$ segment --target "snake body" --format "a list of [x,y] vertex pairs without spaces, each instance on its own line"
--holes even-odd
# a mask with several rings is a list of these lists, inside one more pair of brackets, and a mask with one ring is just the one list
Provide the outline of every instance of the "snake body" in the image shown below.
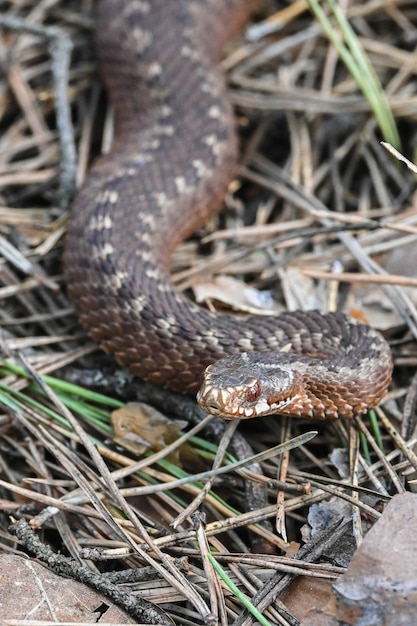
[[[110,153],[97,159],[75,200],[66,240],[64,263],[69,294],[83,326],[99,345],[139,377],[184,393],[196,393],[205,367],[220,359],[243,352],[259,351],[257,366],[264,374],[283,346],[290,345],[289,371],[279,383],[283,413],[323,418],[352,417],[379,403],[390,383],[392,367],[390,351],[384,339],[366,325],[347,319],[344,315],[313,312],[284,313],[277,316],[238,318],[201,309],[173,287],[168,272],[173,249],[211,215],[217,212],[237,165],[237,146],[233,115],[217,60],[223,45],[247,20],[254,4],[247,0],[99,0],[96,33],[99,66],[114,108],[115,142]],[[214,412],[221,412],[224,402],[234,403],[230,371],[219,378],[224,390],[218,392],[218,370],[212,371],[199,395],[202,404]],[[252,376],[246,394],[253,406],[229,411],[229,416],[246,417],[261,414],[278,402],[264,400],[262,384]],[[290,400],[283,381],[298,379]],[[234,377],[241,391],[243,379]],[[252,357],[242,356],[244,367]]]

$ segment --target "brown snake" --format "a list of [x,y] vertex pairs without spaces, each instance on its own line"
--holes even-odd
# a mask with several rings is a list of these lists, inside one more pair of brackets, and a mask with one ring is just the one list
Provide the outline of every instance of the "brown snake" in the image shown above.
[[[218,209],[237,166],[237,144],[232,111],[217,60],[224,42],[245,24],[253,7],[250,0],[99,0],[96,34],[100,68],[114,108],[116,138],[111,153],[97,160],[74,203],[65,249],[65,274],[70,295],[83,326],[99,345],[138,376],[180,392],[196,393],[205,367],[227,356],[256,350],[211,367],[199,395],[200,403],[210,411],[233,417],[251,417],[272,412],[323,419],[355,416],[378,404],[391,381],[392,361],[388,345],[376,331],[341,314],[321,314],[317,312],[284,313],[277,316],[237,318],[226,314],[215,314],[197,306],[174,288],[169,277],[169,260],[175,247]],[[279,352],[285,346],[291,347],[291,353]]]

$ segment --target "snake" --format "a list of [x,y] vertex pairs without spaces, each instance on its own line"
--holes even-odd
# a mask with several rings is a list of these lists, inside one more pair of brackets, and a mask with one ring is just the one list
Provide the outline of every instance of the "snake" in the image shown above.
[[206,411],[229,418],[252,418],[271,413],[319,419],[353,418],[378,405],[388,389],[393,368],[390,348],[381,334],[367,325],[338,312],[291,311],[265,316],[213,312],[200,306],[174,286],[170,276],[170,259],[177,246],[220,209],[227,189],[237,171],[238,145],[233,112],[219,60],[223,48],[247,23],[257,3],[247,0],[98,0],[95,33],[98,64],[113,109],[114,141],[110,151],[96,159],[74,200],[64,247],[64,274],[70,299],[83,327],[96,343],[136,376],[181,393],[198,395],[198,401]]

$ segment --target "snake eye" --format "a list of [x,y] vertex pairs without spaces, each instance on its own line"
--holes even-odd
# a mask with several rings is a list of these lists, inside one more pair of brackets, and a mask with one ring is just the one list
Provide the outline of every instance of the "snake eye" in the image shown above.
[[258,381],[257,380],[247,392],[247,399],[249,402],[253,402],[257,400],[259,398],[261,391],[261,387]]

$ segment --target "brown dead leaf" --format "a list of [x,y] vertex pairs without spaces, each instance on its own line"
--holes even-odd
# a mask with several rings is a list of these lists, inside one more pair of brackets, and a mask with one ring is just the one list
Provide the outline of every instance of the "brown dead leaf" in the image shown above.
[[417,610],[417,534],[415,530],[415,521],[417,517],[417,494],[404,493],[395,495],[379,520],[369,531],[360,547],[353,556],[347,572],[333,584],[333,595],[326,607],[313,608],[302,624],[306,626],[325,626],[340,624],[355,626],[370,624],[380,624],[386,626],[407,626],[416,623],[415,617]]
[[[299,576],[291,585],[288,591],[285,595],[285,607],[299,619],[301,624],[306,624],[305,620],[306,616],[310,613],[313,606],[320,614],[332,598],[332,586],[330,581],[306,576]],[[307,622],[312,626],[315,622]],[[334,625],[334,622],[329,623]]]
[[137,623],[106,598],[83,584],[59,576],[50,571],[36,561],[12,555],[1,555],[0,560],[0,623],[6,626],[9,620],[21,620],[23,624],[27,621],[36,622],[46,621],[56,623],[62,622],[81,623],[96,623],[100,621],[112,624],[132,624]]
[[[114,441],[138,456],[149,450],[159,450],[164,448],[178,438],[179,431],[186,426],[186,422],[177,420],[169,419],[152,407],[146,404],[137,402],[126,403],[125,406],[112,412],[111,416],[114,433]],[[178,461],[178,452],[170,457],[173,460]]]
[[200,303],[215,301],[220,303],[232,309],[250,314],[263,314],[268,315],[276,313],[277,309],[269,291],[261,291],[257,289],[249,287],[242,282],[228,276],[218,276],[210,280],[202,281],[193,287],[195,295],[196,301]]

